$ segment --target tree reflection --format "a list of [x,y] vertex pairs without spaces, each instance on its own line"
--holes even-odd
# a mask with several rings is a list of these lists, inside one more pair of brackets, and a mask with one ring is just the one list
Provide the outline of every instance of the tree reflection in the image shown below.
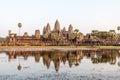
[[21,65],[19,63],[18,68],[19,72],[21,69]]
[[115,64],[116,63],[116,59],[117,53],[114,52],[116,51],[108,50],[104,50],[97,52],[96,56],[98,57],[93,57],[91,58],[93,63],[95,64],[100,63],[106,63]]
[[22,66],[20,64],[20,55],[18,53],[18,60],[19,64],[17,68],[18,68],[19,72],[21,70]]
[[[67,64],[66,62],[68,62],[69,67],[72,68],[73,64],[75,66],[80,66],[81,62],[81,61],[83,58],[84,57],[88,58],[89,60],[90,58],[93,64],[105,63],[109,63],[111,65],[115,65],[117,63],[118,66],[120,66],[120,60],[118,61],[116,60],[117,56],[118,58],[120,57],[120,53],[119,50],[109,50],[105,49],[107,50],[86,50],[70,51],[57,51],[59,50],[51,51],[33,51],[35,52],[31,51],[16,51],[6,52],[9,58],[9,61],[13,60],[11,59],[16,59],[17,56],[19,60],[19,57],[20,56],[21,56],[25,59],[23,60],[28,60],[28,56],[29,57],[31,56],[35,58],[35,62],[38,63],[40,63],[40,58],[44,59],[43,60],[44,67],[45,65],[47,69],[49,69],[51,64],[52,61],[54,65],[54,67],[56,72],[58,72],[60,68],[60,64],[63,63],[64,65]],[[21,61],[19,61],[18,70],[21,70],[22,66],[21,68],[20,62]]]
[[120,62],[119,60],[118,65],[120,68]]

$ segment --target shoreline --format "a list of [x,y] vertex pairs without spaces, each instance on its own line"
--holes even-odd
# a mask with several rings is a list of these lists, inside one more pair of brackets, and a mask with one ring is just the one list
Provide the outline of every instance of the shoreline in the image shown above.
[[0,51],[49,51],[56,50],[65,51],[69,51],[73,50],[71,51],[76,50],[93,50],[106,49],[120,49],[120,46],[97,46],[93,47],[89,46],[76,46],[78,47],[74,46],[0,46]]

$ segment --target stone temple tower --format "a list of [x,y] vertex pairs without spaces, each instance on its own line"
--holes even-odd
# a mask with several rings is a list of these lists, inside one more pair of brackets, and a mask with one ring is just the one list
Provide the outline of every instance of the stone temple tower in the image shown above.
[[68,30],[69,32],[73,32],[73,27],[70,23]]
[[66,30],[65,26],[62,31],[66,31]]
[[43,30],[43,34],[46,34],[46,26],[44,26]]
[[35,37],[38,39],[40,39],[40,30],[35,30]]
[[51,28],[49,22],[46,27],[46,33],[49,34],[51,33]]

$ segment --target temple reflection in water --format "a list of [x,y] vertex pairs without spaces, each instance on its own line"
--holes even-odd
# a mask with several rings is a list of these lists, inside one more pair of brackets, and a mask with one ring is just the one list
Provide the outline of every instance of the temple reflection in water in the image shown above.
[[[52,51],[33,51],[35,52],[31,51],[16,51],[6,52],[6,53],[8,56],[8,61],[11,62],[11,60],[16,59],[20,60],[19,59],[21,56],[24,60],[28,60],[28,57],[34,57],[36,63],[40,63],[40,58],[42,58],[44,66],[46,66],[47,69],[49,69],[51,65],[51,61],[54,65],[54,69],[55,67],[56,72],[58,72],[60,68],[60,65],[61,63],[66,64],[68,63],[70,68],[74,65],[75,66],[80,66],[81,61],[83,58],[87,58],[92,60],[90,61],[94,64],[103,63],[109,63],[111,65],[118,64],[116,65],[120,66],[120,62],[119,60],[117,62],[117,59],[119,59],[120,56],[120,54],[119,50],[96,50],[98,51],[87,50],[71,51],[59,51],[56,50]],[[19,62],[18,66],[18,70],[21,70],[22,64],[21,66]]]

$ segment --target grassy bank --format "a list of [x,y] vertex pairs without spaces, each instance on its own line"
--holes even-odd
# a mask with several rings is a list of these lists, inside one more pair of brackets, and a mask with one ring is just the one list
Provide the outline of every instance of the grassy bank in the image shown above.
[[100,49],[120,49],[120,46],[99,46]]
[[93,47],[89,46],[76,46],[78,47],[74,46],[0,46],[1,49],[5,49],[14,48],[45,48],[49,49],[54,48],[94,48],[107,49],[120,49],[120,46],[97,46]]

